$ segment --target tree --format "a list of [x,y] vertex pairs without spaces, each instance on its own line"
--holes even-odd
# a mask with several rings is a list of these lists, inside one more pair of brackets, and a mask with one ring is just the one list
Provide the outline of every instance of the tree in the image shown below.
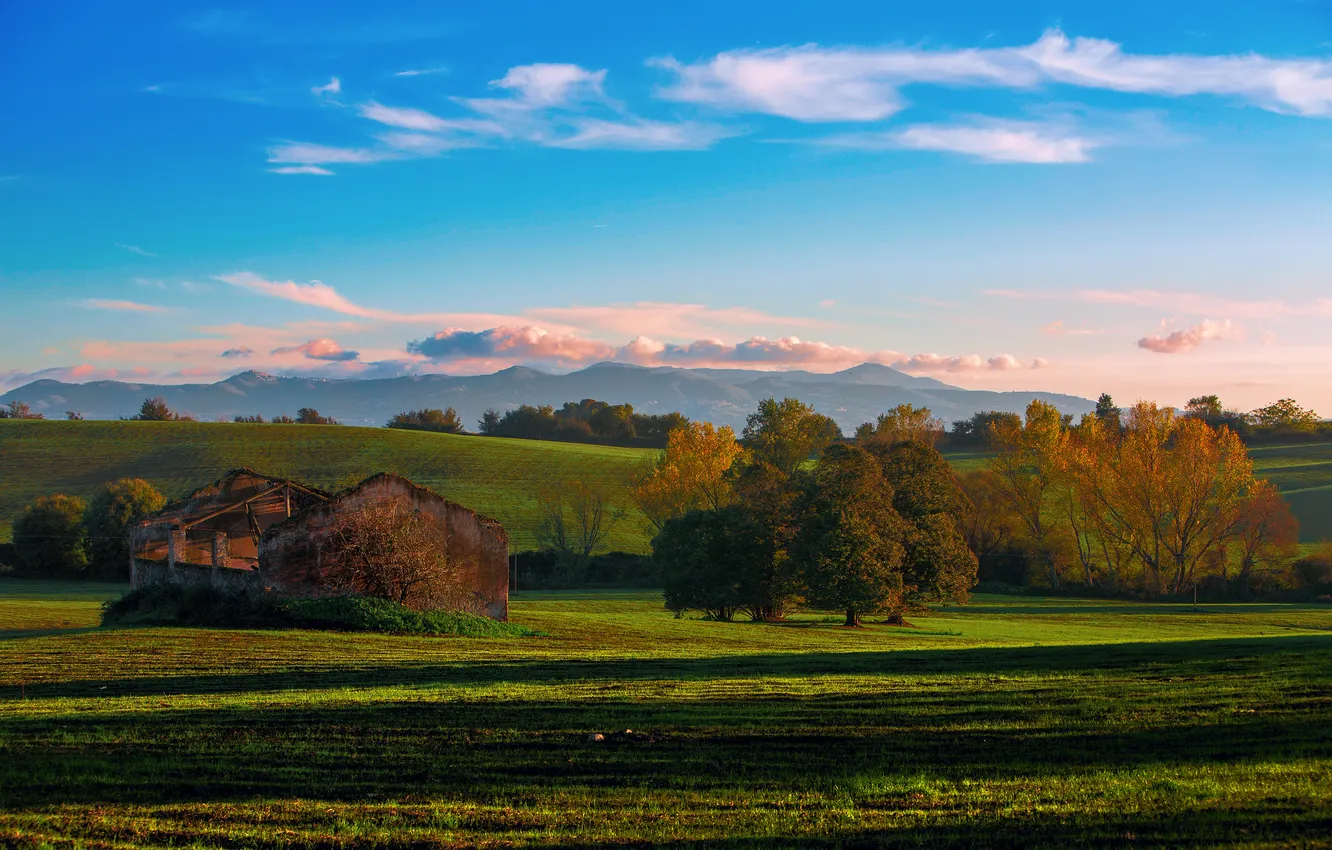
[[657,531],[661,531],[668,520],[680,517],[691,510],[718,509],[730,502],[733,489],[728,473],[743,453],[732,428],[728,426],[715,427],[711,422],[687,422],[667,434],[667,444],[648,471],[641,477],[633,492],[634,499]]
[[982,411],[974,414],[969,419],[954,421],[949,434],[949,444],[956,446],[988,446],[992,429],[999,427],[1021,427],[1022,419],[1018,414],[1000,411]]
[[537,496],[539,519],[534,534],[539,545],[560,555],[569,570],[577,574],[584,569],[590,557],[604,545],[610,533],[624,515],[623,511],[614,507],[604,486],[600,483],[575,482],[564,490],[548,489],[539,492]]
[[368,502],[338,511],[320,555],[323,582],[332,589],[386,599],[417,610],[469,607],[470,600],[461,582],[459,566],[450,558],[448,531],[430,515],[415,508],[409,498],[397,496]]
[[395,415],[386,423],[386,427],[391,428],[447,433],[464,433],[464,427],[454,408],[450,407],[444,410],[436,409],[424,409],[399,413]]
[[103,485],[88,504],[83,520],[90,569],[100,576],[120,580],[129,580],[130,536],[134,525],[145,516],[161,510],[165,505],[166,499],[149,482],[136,478],[122,478]]
[[85,418],[80,411],[68,410],[64,413],[68,421],[81,421]]
[[145,399],[138,414],[132,418],[139,421],[173,421],[180,418],[170,410],[164,398],[158,397]]
[[808,602],[816,607],[844,609],[847,626],[858,626],[863,615],[886,610],[899,618],[903,607],[903,521],[892,508],[892,490],[874,457],[859,447],[839,445],[828,448],[812,474],[804,480],[797,510],[799,526],[790,557],[804,585]]
[[1319,420],[1315,412],[1302,407],[1293,399],[1285,398],[1251,412],[1250,418],[1260,426],[1269,429],[1276,429],[1296,431],[1311,431],[1315,429]]
[[830,418],[816,412],[812,407],[792,398],[786,398],[779,402],[770,398],[761,402],[755,412],[749,415],[742,436],[757,462],[768,463],[785,475],[789,477],[806,461],[841,437],[840,427]]
[[776,577],[782,554],[760,518],[746,506],[738,504],[718,509],[695,510],[667,521],[653,541],[653,556],[662,571],[667,609],[679,612],[691,609],[702,610],[714,619],[730,621],[738,610],[746,610],[754,620],[771,619],[780,615],[783,600],[776,596]]
[[478,423],[478,431],[483,435],[492,436],[496,435],[501,421],[501,416],[499,412],[492,408],[485,411]]
[[337,420],[331,417],[323,416],[314,408],[303,407],[298,409],[295,424],[316,425],[335,425],[339,424]]
[[856,429],[856,438],[862,442],[874,440],[890,444],[906,441],[916,442],[929,447],[935,447],[944,435],[943,421],[933,416],[928,407],[916,407],[910,404],[901,404],[886,413],[879,416],[874,424],[864,423]]
[[263,424],[265,421],[262,415],[254,414],[256,415],[235,415],[232,422],[239,424]]
[[88,564],[82,523],[85,507],[83,500],[62,493],[38,498],[26,507],[23,513],[12,523],[12,535],[16,555],[21,570],[28,574],[46,577],[72,577],[81,574]]
[[976,580],[978,562],[958,527],[955,517],[962,513],[965,499],[952,468],[937,450],[922,442],[905,440],[889,445],[871,440],[868,450],[879,461],[885,479],[892,490],[892,508],[906,522],[902,541],[904,549],[903,599],[909,604],[920,604],[929,601],[965,601]]
[[284,414],[280,414],[275,416],[270,420],[272,424],[295,424],[296,420],[289,416]]
[[1278,575],[1299,556],[1298,522],[1284,498],[1270,481],[1263,480],[1255,482],[1240,505],[1234,529],[1234,542],[1238,571],[1234,581],[1243,597],[1249,597],[1254,585]]
[[16,400],[10,402],[5,406],[0,409],[0,419],[13,419],[40,420],[44,419],[44,414],[33,412],[28,404]]
[[1093,414],[1094,418],[1100,422],[1106,427],[1117,430],[1122,428],[1121,416],[1122,412],[1108,393],[1102,393],[1098,398]]
[[1059,473],[1059,459],[1067,440],[1067,431],[1063,418],[1055,407],[1039,400],[1034,400],[1028,405],[1025,420],[1020,427],[1011,421],[997,423],[991,429],[991,445],[995,452],[987,463],[994,492],[1020,522],[1033,557],[1044,566],[1047,579],[1051,586],[1059,586],[1060,577],[1048,514],[1055,492],[1056,477]]

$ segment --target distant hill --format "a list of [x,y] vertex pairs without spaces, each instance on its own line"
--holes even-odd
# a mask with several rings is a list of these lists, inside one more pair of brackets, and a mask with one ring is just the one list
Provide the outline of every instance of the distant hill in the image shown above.
[[900,403],[926,406],[947,423],[986,410],[1021,412],[1034,397],[1047,401],[1064,413],[1079,414],[1093,410],[1094,402],[1075,396],[1032,391],[1001,392],[965,390],[931,378],[910,376],[884,365],[867,363],[833,374],[639,366],[602,362],[573,373],[556,375],[520,366],[481,376],[426,375],[379,379],[324,379],[274,376],[249,370],[214,384],[156,385],[103,380],[80,384],[41,379],[0,395],[0,403],[20,399],[50,417],[62,417],[65,410],[77,410],[90,419],[112,419],[134,415],[145,397],[162,396],[173,410],[208,420],[240,414],[293,415],[299,407],[312,407],[347,424],[381,425],[396,412],[425,407],[453,407],[472,428],[487,408],[506,409],[525,403],[557,405],[586,398],[630,404],[643,413],[681,412],[690,417],[740,427],[762,398],[794,396],[832,417],[847,431]]

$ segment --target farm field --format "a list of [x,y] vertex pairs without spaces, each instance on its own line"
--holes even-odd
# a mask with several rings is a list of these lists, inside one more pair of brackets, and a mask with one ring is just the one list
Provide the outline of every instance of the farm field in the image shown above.
[[512,618],[545,634],[531,639],[469,639],[305,632],[96,628],[99,603],[121,587],[0,580],[0,845],[281,847],[638,845],[809,846],[822,839],[845,846],[1310,846],[1332,836],[1332,607],[1325,605],[1182,606],[978,596],[971,605],[912,617],[915,629],[877,625],[849,632],[812,613],[780,626],[673,619],[654,592],[522,593],[512,598]]
[[215,480],[232,467],[248,466],[264,473],[294,478],[324,489],[339,489],[381,471],[398,473],[474,510],[501,520],[507,529],[513,551],[533,548],[532,530],[537,521],[536,493],[577,480],[605,482],[619,504],[630,512],[610,533],[610,549],[647,552],[646,522],[623,494],[631,477],[654,452],[647,450],[344,426],[98,421],[0,421],[0,542],[10,540],[10,523],[34,497],[58,491],[86,497],[105,481],[125,476],[145,478],[171,500]]

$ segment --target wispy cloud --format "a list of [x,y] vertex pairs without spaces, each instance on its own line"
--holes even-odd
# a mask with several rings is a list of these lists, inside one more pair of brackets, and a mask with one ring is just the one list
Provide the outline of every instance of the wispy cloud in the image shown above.
[[1201,317],[1205,316],[1226,315],[1242,319],[1271,319],[1293,317],[1332,318],[1332,298],[1320,298],[1301,303],[1293,303],[1280,299],[1239,299],[1202,293],[1140,289],[1126,290],[1085,289],[1066,292],[1001,289],[986,289],[981,292],[988,296],[1016,300],[1075,301],[1100,305],[1149,309]]
[[512,318],[493,314],[433,313],[403,313],[366,307],[355,303],[339,294],[333,287],[316,280],[304,284],[291,281],[272,281],[248,271],[216,276],[216,280],[266,296],[328,310],[346,315],[395,323],[425,323],[442,322],[479,324]]
[[334,175],[334,172],[325,168],[314,165],[301,165],[299,166],[285,166],[268,169],[271,173],[290,175],[307,175],[330,176]]
[[923,124],[886,132],[836,134],[812,140],[819,146],[864,150],[907,149],[955,153],[994,163],[1082,163],[1090,160],[1090,152],[1102,143],[1061,124],[1017,121],[991,121],[980,124]]
[[77,302],[80,306],[91,309],[125,312],[148,313],[166,313],[171,312],[169,308],[163,306],[144,304],[127,300],[93,299],[89,298]]
[[148,251],[136,245],[131,245],[119,243],[115,243],[117,247],[129,252],[142,256],[155,258],[160,256],[156,253]]
[[1267,110],[1308,115],[1332,114],[1332,62],[1312,59],[1275,59],[1259,55],[1129,54],[1116,42],[1093,38],[1071,38],[1054,28],[1030,45],[998,48],[826,47],[815,45],[724,52],[688,65],[669,57],[649,61],[674,75],[674,80],[657,92],[665,99],[704,105],[722,110],[764,113],[809,122],[882,120],[905,108],[900,88],[911,85],[1029,88],[1045,83],[1170,96],[1207,95],[1239,98]]
[[233,348],[227,349],[221,352],[219,356],[226,359],[244,359],[249,358],[255,354],[254,350],[246,346],[241,346]]
[[1164,354],[1174,354],[1186,352],[1209,342],[1236,339],[1242,335],[1242,329],[1227,319],[1219,321],[1207,320],[1187,328],[1167,333],[1146,336],[1138,340],[1138,347],[1152,352]]
[[396,72],[393,76],[402,77],[411,77],[449,73],[449,68],[446,66],[438,66],[434,67],[417,69],[409,69]]
[[335,105],[340,105],[337,98],[341,93],[342,89],[340,79],[334,75],[328,83],[311,88],[311,93],[319,100],[324,103]]

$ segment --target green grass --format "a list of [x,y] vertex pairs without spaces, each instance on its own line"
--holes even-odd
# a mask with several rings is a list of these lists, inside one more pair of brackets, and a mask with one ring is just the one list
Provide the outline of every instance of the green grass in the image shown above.
[[809,614],[781,626],[674,619],[652,593],[521,593],[512,599],[512,618],[544,634],[515,640],[164,628],[95,629],[101,601],[120,588],[0,581],[0,845],[285,847],[626,845],[806,846],[825,840],[847,846],[1311,846],[1332,836],[1332,607],[1308,605],[1185,606],[978,596],[974,605],[911,617],[916,628],[839,629],[837,617]]
[[86,497],[105,481],[127,476],[145,478],[171,499],[217,479],[226,470],[242,465],[327,488],[342,487],[381,471],[396,472],[472,509],[500,520],[507,527],[513,551],[532,548],[537,514],[536,494],[543,488],[557,488],[574,480],[605,482],[617,503],[631,510],[610,535],[609,548],[641,553],[649,550],[646,523],[625,495],[628,480],[654,452],[648,450],[342,426],[268,425],[107,421],[63,422],[0,420],[0,542],[10,540],[12,519],[35,497],[58,491]]

